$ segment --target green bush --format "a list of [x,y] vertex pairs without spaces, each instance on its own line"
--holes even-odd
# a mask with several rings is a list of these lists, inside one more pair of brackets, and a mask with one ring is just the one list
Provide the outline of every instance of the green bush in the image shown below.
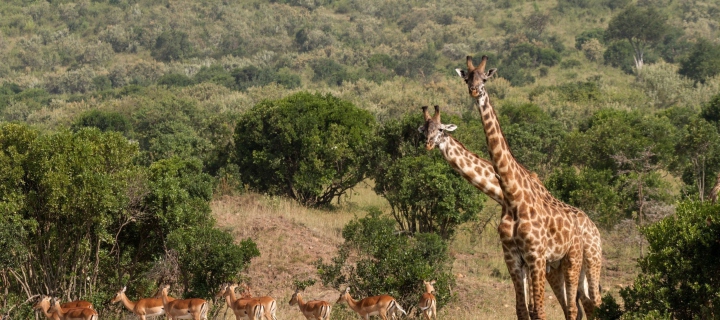
[[94,127],[99,129],[104,132],[109,131],[121,132],[127,136],[132,130],[132,124],[128,118],[117,112],[108,112],[97,110],[92,110],[80,115],[73,125],[73,130],[78,130],[85,127]]
[[353,75],[348,72],[346,67],[332,59],[326,58],[322,58],[312,62],[311,66],[314,72],[313,81],[324,81],[330,85],[342,85],[346,81],[351,81],[355,80]]
[[634,52],[632,46],[626,41],[614,41],[608,45],[606,50],[603,55],[603,58],[606,65],[610,65],[614,67],[619,68],[628,74],[634,74],[635,63],[633,58]]
[[707,202],[685,201],[678,204],[675,215],[666,218],[661,221],[641,230],[649,244],[648,254],[638,261],[642,272],[635,278],[634,285],[621,290],[625,312],[630,315],[665,314],[674,319],[711,319],[720,312],[720,285],[717,267],[720,263],[720,225],[720,207]]
[[183,74],[174,73],[170,73],[164,75],[158,79],[158,85],[164,85],[170,87],[174,86],[183,87],[192,85],[195,82],[190,78]]
[[288,196],[306,205],[317,206],[328,205],[334,199],[344,194],[350,188],[367,177],[370,169],[369,165],[375,120],[369,113],[333,96],[301,92],[283,99],[259,103],[241,117],[236,126],[234,161],[240,169],[242,180],[257,191]]
[[239,281],[238,276],[240,272],[245,270],[253,257],[261,256],[254,242],[248,238],[237,245],[233,245],[234,241],[232,235],[226,232],[208,227],[203,228],[177,229],[167,236],[167,248],[177,251],[179,263],[182,267],[181,282],[190,284],[190,295],[186,297],[209,297],[213,295],[221,284],[230,281]]
[[[0,246],[0,265],[4,270],[37,274],[52,270],[52,276],[45,277],[11,278],[2,285],[10,294],[0,297],[1,301],[15,300],[27,287],[43,288],[60,296],[72,296],[90,300],[99,308],[104,308],[103,302],[122,285],[128,283],[141,291],[154,284],[146,280],[169,252],[165,249],[177,252],[177,268],[186,292],[202,293],[208,298],[207,284],[233,280],[257,252],[251,241],[245,241],[239,246],[233,244],[231,235],[214,229],[209,205],[214,185],[213,179],[202,171],[202,163],[174,158],[152,163],[149,168],[137,165],[138,146],[116,132],[102,132],[96,128],[77,128],[76,133],[65,130],[53,133],[41,134],[22,125],[6,124],[0,127],[0,186]],[[196,261],[201,252],[205,254],[200,261]],[[84,283],[76,287],[71,283]]]
[[[451,272],[452,261],[448,254],[447,244],[437,235],[432,233],[418,233],[413,237],[397,233],[393,219],[381,216],[379,211],[372,211],[365,217],[351,221],[343,229],[342,234],[345,241],[340,247],[338,255],[326,264],[320,259],[315,264],[318,270],[318,274],[324,285],[333,287],[341,291],[350,286],[352,295],[356,300],[371,296],[385,294],[391,295],[407,311],[417,303],[418,296],[424,291],[422,280],[437,280],[435,286],[438,309],[441,309],[453,299],[450,289],[454,284],[454,278]],[[352,263],[347,260],[352,255]]]
[[189,40],[188,34],[184,32],[175,30],[168,31],[165,31],[159,35],[155,41],[155,44],[151,51],[151,56],[157,60],[165,61],[167,62],[189,58],[193,55],[194,51],[193,45]]
[[225,70],[222,65],[215,64],[208,67],[203,66],[195,75],[194,79],[196,83],[210,82],[230,88],[235,87],[235,80],[231,73]]
[[[392,213],[401,230],[407,231],[411,234],[433,232],[445,239],[451,238],[459,224],[475,219],[483,204],[485,197],[455,172],[439,152],[428,153],[424,147],[424,136],[417,131],[417,126],[424,122],[419,112],[405,117],[399,121],[388,121],[379,132],[378,151],[378,161],[372,176],[375,182],[374,191],[390,202]],[[446,117],[451,121],[455,117]]]
[[681,62],[680,74],[688,77],[698,82],[703,83],[708,79],[720,73],[720,45],[711,43],[710,41],[701,38],[692,49],[688,57]]
[[584,43],[592,39],[596,39],[602,43],[604,42],[604,29],[596,28],[598,29],[593,29],[584,31],[575,37],[575,47],[577,50],[581,50]]

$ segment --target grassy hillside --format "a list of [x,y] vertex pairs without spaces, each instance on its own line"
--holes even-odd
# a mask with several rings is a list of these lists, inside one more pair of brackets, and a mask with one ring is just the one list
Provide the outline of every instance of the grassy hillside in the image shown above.
[[[278,300],[281,318],[300,319],[299,312],[287,305],[293,280],[317,275],[312,262],[334,256],[343,240],[341,231],[347,222],[375,207],[389,215],[391,206],[364,182],[330,208],[310,209],[284,198],[254,193],[239,174],[235,141],[235,128],[246,112],[264,100],[277,100],[302,91],[331,94],[370,112],[375,119],[372,130],[411,124],[415,135],[421,106],[442,105],[444,121],[451,118],[460,126],[454,136],[484,158],[482,127],[468,97],[466,86],[453,69],[465,67],[465,55],[489,56],[488,68],[498,68],[497,76],[486,84],[516,158],[540,176],[558,197],[585,210],[603,228],[604,252],[603,287],[614,295],[634,279],[643,241],[636,226],[672,214],[677,199],[703,197],[720,168],[720,24],[720,3],[708,0],[472,0],[249,0],[245,1],[175,0],[10,0],[0,3],[0,123],[7,132],[27,132],[28,140],[84,136],[110,137],[128,146],[127,165],[136,176],[164,181],[163,170],[172,171],[177,187],[155,186],[157,192],[173,189],[172,199],[193,194],[196,184],[181,167],[197,176],[205,188],[198,200],[189,199],[208,213],[206,229],[230,233],[238,242],[251,237],[261,253],[244,273],[257,294],[270,294]],[[495,229],[499,208],[487,200],[477,221],[462,224],[449,243],[457,298],[440,312],[443,317],[470,319],[504,319],[514,317],[512,291]],[[108,283],[82,291],[56,286],[66,297],[84,294],[94,301],[107,301],[119,286],[129,282],[132,294],[143,294],[165,278],[165,261],[170,255],[162,238],[144,257],[142,268],[134,268],[133,244],[121,249],[117,234],[142,244],[146,239],[125,226],[146,223],[125,213],[160,217],[148,207],[151,197],[127,184],[127,201],[112,208],[117,220],[103,222],[114,228],[89,241],[84,255],[111,260],[92,274],[113,274]],[[627,7],[660,8],[667,29],[660,41],[646,49],[643,71],[633,69],[632,48],[623,40],[608,39],[603,35],[611,20]],[[0,180],[0,209],[14,216],[0,222],[0,234],[12,234],[21,219],[29,228],[23,235],[32,239],[32,191],[19,188],[27,177],[16,162],[2,160],[0,164],[14,175]],[[696,80],[680,74],[698,42],[709,48],[706,69],[717,73]],[[34,294],[22,281],[7,277],[0,284],[10,298],[0,298],[3,313]],[[29,250],[18,257],[0,258],[0,276],[22,268]],[[337,300],[338,291],[318,284],[307,291],[307,297]],[[558,318],[561,312],[548,289],[548,318]],[[623,167],[615,157],[640,155],[652,154]],[[123,183],[145,181],[130,174],[114,177]],[[84,177],[68,169],[65,173],[84,187]],[[417,157],[440,159],[437,151]],[[126,271],[114,271],[122,257]],[[412,145],[420,136],[412,136],[403,142]],[[179,206],[178,213],[199,211]],[[47,154],[62,153],[55,148],[46,147]],[[375,140],[369,153],[380,152]],[[2,138],[0,142],[10,146],[14,140]],[[28,157],[29,164],[46,158]],[[389,139],[376,131],[376,139]],[[209,219],[209,202],[215,222]],[[74,193],[59,198],[76,199]]]
[[[329,259],[335,255],[338,245],[343,241],[340,232],[345,223],[354,217],[363,214],[362,208],[373,206],[384,207],[388,204],[365,186],[357,187],[353,196],[341,207],[332,212],[304,208],[287,200],[257,195],[252,193],[233,196],[224,196],[213,201],[212,206],[219,227],[232,233],[238,241],[250,237],[256,241],[263,255],[253,260],[247,272],[248,281],[254,289],[254,295],[272,295],[278,302],[278,316],[284,319],[304,319],[296,306],[287,305],[292,293],[292,280],[311,277],[315,271],[311,263],[320,258]],[[459,233],[450,246],[454,261],[452,273],[457,276],[457,285],[451,289],[456,299],[439,313],[441,318],[466,319],[506,319],[515,317],[513,290],[503,259],[494,219],[485,229],[478,222],[462,225]],[[602,274],[603,289],[615,296],[620,288],[630,285],[637,272],[635,261],[639,251],[635,243],[628,241],[628,231],[621,228],[612,232],[603,232],[605,259]],[[335,289],[316,284],[305,291],[305,298],[322,299],[334,303],[341,293]],[[563,313],[548,286],[546,295],[548,318],[561,318]],[[498,217],[499,207],[490,204],[481,214]],[[341,319],[355,319],[357,315],[350,315]],[[633,232],[629,232],[631,238],[638,235]]]

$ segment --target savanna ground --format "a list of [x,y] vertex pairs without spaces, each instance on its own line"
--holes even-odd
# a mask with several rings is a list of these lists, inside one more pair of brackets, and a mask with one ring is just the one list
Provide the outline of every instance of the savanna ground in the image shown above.
[[[367,207],[378,207],[389,213],[389,206],[385,200],[375,194],[367,183],[361,184],[333,210],[318,210],[305,208],[290,200],[251,193],[218,197],[212,203],[213,214],[218,223],[218,227],[231,233],[237,241],[250,237],[256,242],[261,252],[261,256],[253,260],[246,274],[254,296],[268,295],[274,297],[278,303],[277,315],[281,319],[304,319],[297,307],[287,304],[293,292],[292,286],[295,279],[315,278],[315,268],[312,263],[320,257],[326,261],[334,256],[342,239],[341,231],[343,226],[355,217],[362,217]],[[460,319],[510,319],[515,317],[513,287],[502,258],[502,250],[495,229],[499,216],[499,206],[488,200],[478,221],[462,225],[450,246],[450,254],[454,258],[453,271],[457,279],[456,287],[452,288],[456,300],[439,312],[439,318]],[[637,272],[635,260],[639,255],[638,244],[631,239],[637,239],[637,233],[631,228],[603,232],[604,259],[602,278],[603,294],[608,291],[616,295],[621,287],[631,284]],[[319,299],[329,301],[333,306],[341,293],[334,288],[326,287],[319,282],[305,290],[302,297],[306,300]],[[546,307],[548,319],[562,319],[562,311],[548,285],[546,291]],[[494,215],[483,229],[483,218]],[[225,309],[224,301],[219,315],[221,319]],[[231,312],[227,312],[227,319],[235,319]],[[407,311],[412,306],[403,306]]]

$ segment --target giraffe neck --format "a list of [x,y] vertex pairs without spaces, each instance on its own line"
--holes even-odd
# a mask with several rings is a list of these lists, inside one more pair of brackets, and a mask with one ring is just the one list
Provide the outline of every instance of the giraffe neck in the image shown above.
[[483,92],[483,94],[477,99],[478,109],[481,114],[482,121],[486,137],[487,144],[493,167],[495,172],[504,197],[508,204],[514,204],[518,199],[522,191],[521,182],[522,175],[524,171],[512,154],[502,131],[495,111],[491,104],[487,93]]
[[497,202],[502,203],[503,195],[492,165],[489,161],[481,158],[468,150],[458,141],[450,135],[446,135],[443,141],[439,143],[438,147],[446,160],[447,160],[453,169],[474,186],[480,190],[489,197]]

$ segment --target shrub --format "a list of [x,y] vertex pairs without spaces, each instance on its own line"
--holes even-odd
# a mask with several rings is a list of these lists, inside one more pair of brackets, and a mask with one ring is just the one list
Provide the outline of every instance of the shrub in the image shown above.
[[704,39],[700,39],[695,45],[687,58],[681,62],[680,74],[689,77],[697,82],[704,83],[706,79],[710,78],[720,73],[720,45],[713,44]]
[[327,205],[366,177],[369,173],[370,147],[373,137],[374,119],[369,113],[333,96],[301,92],[280,100],[263,101],[244,114],[238,122],[235,131],[235,148],[234,157],[243,181],[255,190],[288,196],[306,205],[317,206]]
[[171,87],[174,86],[183,87],[192,85],[195,82],[191,78],[183,74],[174,73],[166,74],[159,78],[158,85],[163,85]]
[[582,44],[582,50],[584,54],[587,59],[594,62],[598,62],[602,59],[603,55],[604,49],[601,43],[596,39],[591,39]]
[[609,44],[603,55],[604,60],[606,65],[610,65],[614,67],[619,68],[628,74],[633,74],[634,72],[635,63],[633,58],[634,52],[632,47],[629,42],[625,41],[614,41]]
[[357,80],[345,69],[347,68],[332,59],[326,58],[322,58],[313,62],[311,66],[314,72],[313,81],[324,81],[330,85],[342,85],[346,81],[350,81]]
[[192,294],[188,297],[211,297],[222,283],[232,281],[239,281],[238,276],[240,272],[245,270],[253,257],[259,257],[260,253],[255,243],[249,238],[235,245],[232,235],[226,232],[209,227],[202,228],[177,229],[167,236],[167,243],[168,249],[175,250],[178,256],[178,262],[182,267],[181,282],[189,284],[188,291]]
[[151,52],[152,57],[158,60],[169,62],[170,61],[185,59],[192,56],[194,51],[192,43],[189,40],[188,34],[181,31],[172,30],[168,31],[165,31],[158,36],[152,49]]
[[[350,286],[353,297],[357,299],[380,294],[390,294],[407,311],[417,303],[417,298],[424,290],[422,280],[436,280],[435,286],[438,310],[442,308],[453,298],[450,288],[454,285],[454,278],[451,272],[451,260],[448,254],[448,246],[434,233],[419,233],[412,237],[397,233],[394,227],[395,223],[392,219],[380,216],[379,211],[373,210],[366,217],[351,221],[341,230],[345,242],[340,246],[338,255],[326,264],[320,259],[315,264],[318,270],[318,274],[324,285],[333,287],[341,291]],[[352,263],[347,260],[352,255]]]
[[132,131],[132,125],[129,119],[117,112],[108,112],[97,110],[92,110],[80,115],[73,126],[74,131],[86,127],[94,127],[99,129],[104,132],[109,131],[113,131],[122,133],[126,135]]
[[584,31],[578,35],[575,39],[575,49],[581,50],[583,44],[593,39],[597,40],[602,44],[604,41],[603,34],[604,36],[604,29],[592,29]]
[[637,276],[633,286],[621,290],[625,311],[629,315],[640,315],[652,313],[665,314],[674,319],[711,318],[719,312],[720,300],[720,283],[717,276],[717,268],[707,266],[717,266],[720,262],[720,244],[717,240],[720,236],[720,207],[711,204],[687,200],[678,204],[675,215],[668,217],[657,223],[641,230],[649,245],[648,255],[639,259],[639,263],[642,273]]
[[235,80],[233,76],[229,72],[224,69],[222,65],[216,64],[208,67],[203,66],[198,72],[195,76],[195,82],[200,83],[206,82],[210,82],[230,88],[235,87]]

